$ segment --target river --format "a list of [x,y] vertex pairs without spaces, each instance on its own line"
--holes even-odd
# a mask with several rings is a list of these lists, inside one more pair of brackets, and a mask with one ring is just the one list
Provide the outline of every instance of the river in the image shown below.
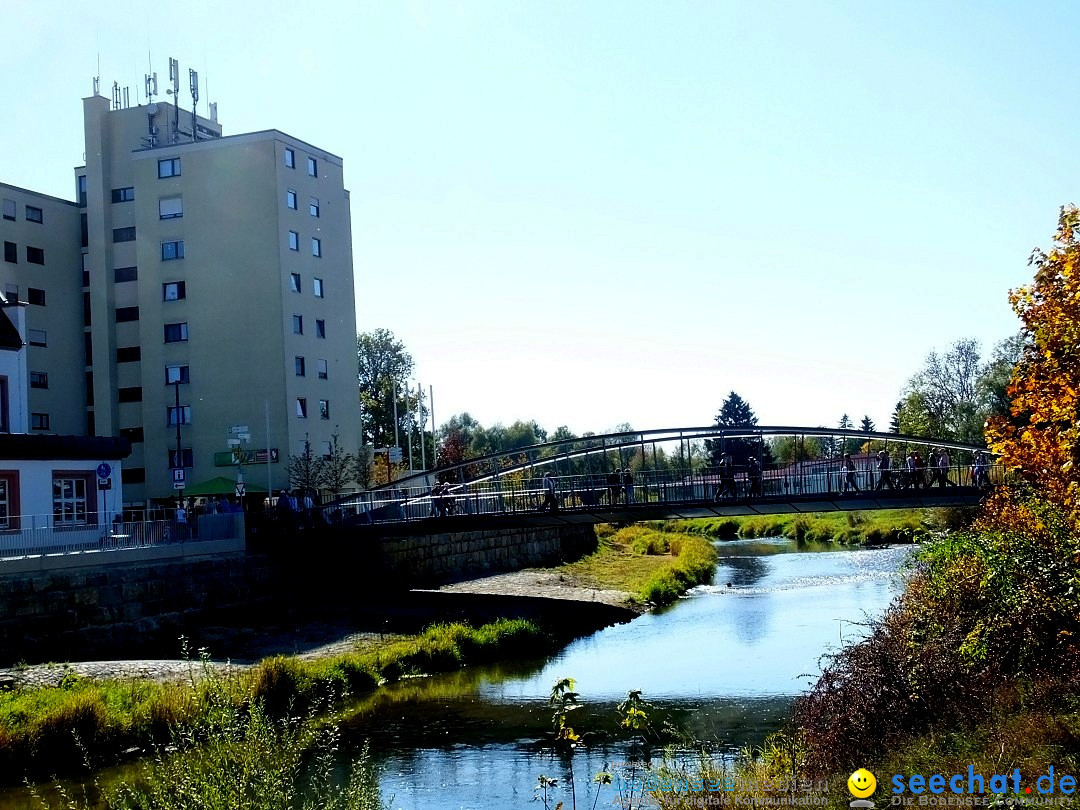
[[[397,685],[378,694],[349,725],[349,738],[368,737],[381,767],[383,795],[395,810],[497,810],[530,805],[539,774],[560,779],[555,799],[567,799],[568,768],[545,749],[551,714],[546,700],[555,680],[573,676],[584,705],[568,719],[577,731],[591,732],[574,760],[579,806],[590,807],[593,793],[582,803],[582,790],[591,790],[592,775],[628,758],[628,750],[607,735],[615,729],[614,707],[631,688],[642,690],[657,729],[669,720],[719,755],[759,743],[789,716],[793,699],[814,681],[823,655],[860,636],[867,618],[880,615],[903,586],[898,573],[911,548],[801,551],[789,540],[744,540],[717,544],[721,557],[714,585],[699,587],[670,608],[582,638],[547,661]],[[604,787],[599,802],[609,806],[615,791]]]
[[[671,607],[583,637],[550,658],[468,670],[427,678],[409,679],[383,688],[352,705],[343,726],[344,757],[367,739],[379,768],[383,796],[393,810],[496,810],[543,806],[532,799],[541,773],[558,780],[550,805],[564,799],[570,808],[568,763],[550,752],[551,711],[546,701],[555,680],[574,677],[583,706],[570,713],[569,724],[585,737],[573,761],[579,807],[592,807],[594,774],[605,769],[620,772],[620,763],[661,751],[631,751],[616,736],[615,705],[635,688],[651,703],[650,718],[654,728],[677,727],[698,743],[675,746],[691,759],[702,746],[717,757],[759,744],[789,716],[794,698],[814,682],[822,656],[861,636],[866,618],[880,615],[903,586],[898,573],[911,547],[876,549],[799,548],[791,540],[769,539],[717,543],[720,559],[714,585],[696,588]],[[0,792],[0,810],[40,807],[22,788]],[[102,785],[132,776],[132,764],[99,773]],[[597,805],[611,805],[615,789],[603,787]],[[50,801],[56,795],[42,785]]]

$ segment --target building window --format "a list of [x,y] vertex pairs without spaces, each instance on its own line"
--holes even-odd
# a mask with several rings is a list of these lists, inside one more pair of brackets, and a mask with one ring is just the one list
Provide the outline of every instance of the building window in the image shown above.
[[89,500],[89,476],[85,475],[53,473],[53,526],[88,525],[92,506]]
[[161,255],[163,261],[176,260],[184,258],[184,240],[161,242]]
[[299,251],[299,234],[294,231],[289,231],[288,235],[289,239],[289,249],[295,251]]
[[317,238],[311,238],[311,250],[312,256],[317,257],[321,257],[321,240]]
[[18,263],[17,252],[17,243],[6,241],[4,243],[4,258],[6,262],[13,263]]
[[284,153],[284,160],[286,168],[295,168],[295,153],[293,149],[289,148],[285,148]]
[[191,407],[186,405],[176,407],[170,405],[167,409],[167,426],[172,427],[176,427],[178,416],[182,425],[187,425],[191,424]]
[[298,293],[302,292],[301,277],[299,273],[290,273],[290,287],[292,291]]
[[126,227],[113,229],[113,242],[116,243],[136,241],[136,228],[132,226],[130,227]]
[[165,385],[186,384],[190,382],[188,365],[168,365],[165,369]]
[[318,198],[310,198],[309,207],[309,211],[311,216],[315,218],[319,218],[320,214],[320,204]]
[[120,387],[117,392],[118,402],[125,403],[142,402],[142,388],[138,386],[133,387]]
[[141,427],[134,427],[132,428],[121,428],[119,431],[119,435],[133,443],[140,443],[144,441],[144,429]]
[[320,339],[325,339],[326,335],[325,320],[320,319],[316,319],[315,323],[316,329],[316,337]]
[[0,473],[0,530],[15,530],[19,528],[18,479],[18,472]]
[[120,267],[114,269],[114,282],[119,283],[132,281],[136,281],[138,277],[137,267]]
[[129,347],[117,347],[116,356],[117,363],[132,362],[138,362],[141,358],[141,346],[133,346]]
[[318,176],[317,162],[315,158],[309,157],[307,160],[307,169],[309,176],[316,177]]
[[43,222],[43,212],[41,208],[27,205],[25,207],[25,217],[26,221],[41,223]]
[[181,162],[180,158],[171,158],[158,161],[158,178],[167,178],[181,175]]
[[163,282],[163,301],[176,301],[186,298],[186,281]]
[[307,418],[307,402],[306,398],[298,398],[296,400],[296,416],[299,418]]
[[302,356],[295,356],[294,361],[295,375],[301,377],[305,376],[305,358]]
[[28,339],[29,345],[43,347],[47,346],[47,334],[46,330],[34,329],[28,329]]
[[132,306],[130,307],[117,307],[115,313],[117,323],[136,321],[139,320],[139,306]]
[[19,286],[9,283],[5,285],[5,291],[4,293],[6,301],[10,303],[14,303],[19,301]]
[[328,372],[327,361],[324,359],[317,359],[317,374],[319,379],[324,379],[324,380],[328,378]]
[[177,469],[181,467],[189,468],[193,466],[193,453],[191,448],[182,448],[178,451],[174,448],[168,451],[169,465],[170,469]]
[[31,428],[34,430],[49,430],[50,426],[49,413],[31,413]]
[[12,221],[16,221],[16,214],[17,208],[15,200],[8,199],[4,198],[3,201],[3,219]]
[[33,305],[46,306],[46,295],[44,290],[31,287],[27,289],[27,299],[29,304]]
[[44,250],[36,247],[26,246],[26,262],[41,265],[45,265]]
[[44,389],[49,389],[47,372],[35,372],[31,371],[29,374],[29,383],[31,388]]
[[182,198],[178,196],[163,198],[159,200],[159,219],[165,220],[166,219],[181,218],[183,214]]
[[182,342],[188,340],[188,324],[184,322],[182,323],[168,323],[164,325],[164,342],[168,343],[175,342]]
[[92,365],[93,359],[93,341],[91,332],[84,332],[84,365],[88,366]]
[[124,485],[145,483],[145,468],[141,467],[124,467],[121,471],[121,480]]
[[296,191],[289,189],[291,190],[287,190],[287,208],[295,210],[298,208],[298,199]]
[[86,175],[79,175],[77,178],[77,194],[79,207],[86,207],[87,203],[87,179]]
[[112,203],[118,203],[134,201],[135,197],[134,188],[131,187],[112,189],[111,196]]
[[324,284],[322,278],[313,278],[313,288],[315,297],[320,298],[324,298]]
[[292,317],[293,326],[293,330],[294,334],[301,335],[303,334],[303,319],[302,315],[294,314]]
[[319,400],[319,409],[320,419],[330,419],[329,410],[329,400]]

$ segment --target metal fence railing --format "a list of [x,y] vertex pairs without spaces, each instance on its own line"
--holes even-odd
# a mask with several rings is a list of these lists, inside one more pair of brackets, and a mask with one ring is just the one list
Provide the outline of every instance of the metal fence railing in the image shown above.
[[0,559],[44,555],[60,555],[86,552],[149,548],[173,544],[212,541],[241,538],[245,536],[244,513],[231,513],[199,515],[179,523],[173,515],[155,520],[125,521],[118,518],[109,523],[93,524],[54,524],[51,515],[25,515],[8,519],[8,529],[0,529]]

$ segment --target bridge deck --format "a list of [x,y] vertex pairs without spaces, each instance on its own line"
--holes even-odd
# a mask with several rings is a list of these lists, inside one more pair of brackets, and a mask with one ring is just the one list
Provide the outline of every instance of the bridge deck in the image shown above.
[[973,487],[955,487],[941,490],[905,490],[870,492],[859,494],[819,493],[734,499],[686,501],[564,507],[555,512],[537,510],[475,514],[462,513],[445,516],[357,524],[355,528],[361,532],[381,535],[412,535],[550,525],[617,523],[674,519],[892,509],[970,506],[978,504],[985,492]]

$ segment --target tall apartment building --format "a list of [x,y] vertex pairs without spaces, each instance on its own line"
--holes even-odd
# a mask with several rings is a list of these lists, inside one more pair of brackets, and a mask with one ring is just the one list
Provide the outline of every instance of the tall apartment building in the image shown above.
[[[125,501],[133,503],[173,494],[174,468],[183,465],[188,483],[235,474],[229,451],[230,426],[246,425],[251,438],[245,449],[262,463],[245,468],[246,480],[260,486],[287,487],[287,457],[301,452],[307,439],[316,453],[326,453],[333,433],[347,450],[359,447],[359,431],[349,193],[344,189],[341,158],[275,130],[224,137],[218,123],[165,103],[113,109],[108,99],[97,95],[84,100],[85,166],[75,169],[77,201],[70,202],[0,184],[4,217],[0,225],[5,254],[0,273],[4,295],[27,302],[29,411],[32,431],[127,437],[134,448],[123,469]],[[176,452],[176,422],[181,427],[181,452]]]

